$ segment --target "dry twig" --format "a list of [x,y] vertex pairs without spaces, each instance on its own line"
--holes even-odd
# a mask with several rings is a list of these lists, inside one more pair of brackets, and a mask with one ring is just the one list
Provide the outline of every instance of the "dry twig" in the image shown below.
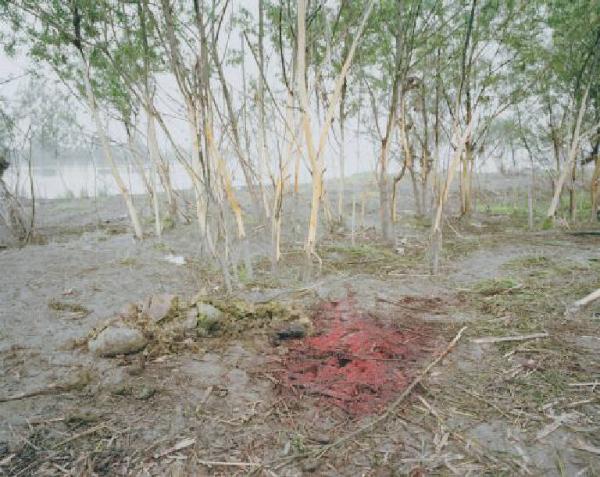
[[575,313],[580,309],[586,306],[590,303],[600,298],[600,288],[576,301],[566,310],[565,315],[571,315]]
[[518,341],[522,341],[541,338],[545,338],[549,336],[547,332],[537,333],[526,335],[522,335],[499,337],[487,337],[475,338],[470,341],[477,344],[486,344],[504,342]]

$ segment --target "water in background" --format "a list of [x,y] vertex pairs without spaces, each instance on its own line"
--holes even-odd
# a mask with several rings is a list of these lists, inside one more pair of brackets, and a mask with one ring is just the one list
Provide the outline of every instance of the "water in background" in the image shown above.
[[[82,198],[100,196],[117,195],[119,191],[109,167],[102,166],[96,167],[91,162],[45,166],[36,166],[32,168],[33,173],[34,191],[36,198],[52,199],[69,198]],[[30,197],[30,188],[27,165],[22,163],[18,168],[10,167],[5,174],[5,179],[11,190],[15,191],[15,183],[20,197]],[[117,167],[130,192],[134,194],[142,194],[147,192],[142,178],[135,168],[129,164],[122,164]],[[179,163],[171,163],[171,180],[175,189],[186,189],[191,187],[191,182],[187,173]]]
[[[119,191],[111,172],[105,161],[97,157],[91,160],[81,160],[70,158],[62,163],[54,162],[33,165],[33,173],[34,191],[36,198],[45,199],[84,198],[118,195]],[[20,164],[11,166],[4,174],[4,179],[12,191],[16,189],[20,197],[30,197],[30,188],[27,165],[24,160]],[[143,194],[147,192],[142,178],[135,167],[129,162],[119,160],[118,169],[130,192],[134,194]],[[353,174],[373,173],[375,150],[368,160],[364,160],[359,154],[355,160],[346,161],[346,177],[350,178]],[[191,188],[191,181],[183,166],[178,161],[170,161],[172,187],[178,190]],[[234,164],[232,168],[233,182],[235,186],[243,186],[245,182],[241,171]],[[478,172],[498,172],[498,163],[493,161],[478,165]],[[337,164],[333,163],[326,173],[327,179],[336,179],[339,175]],[[306,167],[300,167],[300,183],[310,182],[310,175]],[[399,163],[392,161],[393,165],[399,168]],[[146,175],[150,177],[149,170],[146,168]]]

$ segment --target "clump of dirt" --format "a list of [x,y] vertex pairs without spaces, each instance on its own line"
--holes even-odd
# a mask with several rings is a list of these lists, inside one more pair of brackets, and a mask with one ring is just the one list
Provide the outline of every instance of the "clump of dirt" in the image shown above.
[[316,335],[290,342],[288,354],[285,359],[281,379],[286,389],[320,397],[322,402],[338,406],[354,417],[360,417],[378,411],[397,396],[409,384],[415,361],[431,350],[433,341],[428,329],[419,324],[402,329],[392,324],[385,324],[357,310],[353,299],[348,298],[342,301],[326,303],[317,310],[313,319]]

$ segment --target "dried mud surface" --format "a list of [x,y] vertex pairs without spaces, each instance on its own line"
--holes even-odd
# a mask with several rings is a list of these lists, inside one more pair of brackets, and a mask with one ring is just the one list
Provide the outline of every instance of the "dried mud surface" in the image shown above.
[[[198,237],[193,225],[180,225],[159,241],[153,238],[136,244],[127,233],[120,204],[113,198],[112,214],[98,217],[105,204],[60,201],[44,203],[46,244],[0,250],[0,399],[29,393],[33,396],[0,403],[0,475],[568,475],[598,475],[600,471],[600,408],[596,386],[570,386],[600,379],[599,306],[593,306],[567,323],[559,312],[542,306],[578,299],[584,290],[600,286],[589,267],[600,258],[598,238],[575,238],[559,231],[526,233],[503,221],[503,229],[481,227],[484,239],[451,239],[444,264],[445,276],[429,277],[422,256],[427,230],[419,227],[400,227],[397,235],[410,238],[405,257],[394,258],[373,245],[368,228],[377,221],[375,197],[368,205],[365,223],[357,239],[362,248],[350,247],[348,231],[322,231],[323,272],[305,278],[291,246],[279,275],[269,273],[267,233],[258,226],[250,232],[257,277],[244,282],[234,298],[258,302],[273,299],[307,308],[319,322],[319,310],[329,302],[351,303],[358,316],[369,317],[369,331],[427,329],[426,353],[414,353],[409,369],[387,392],[393,398],[465,324],[468,331],[455,350],[424,380],[398,412],[368,432],[322,455],[322,451],[384,410],[387,398],[373,407],[358,406],[360,412],[348,412],[348,395],[328,400],[314,393],[291,391],[279,368],[303,351],[301,342],[285,342],[275,346],[267,333],[243,333],[229,339],[203,339],[193,348],[144,360],[138,355],[100,360],[72,343],[127,304],[164,291],[189,298],[200,290],[221,297],[225,290],[216,273],[197,261]],[[479,346],[470,340],[475,336],[526,333],[534,324],[549,332],[552,340]],[[289,205],[292,225],[285,240],[297,242],[304,225],[305,208]],[[539,280],[550,280],[557,269],[565,293],[552,295],[557,288],[530,288]],[[539,297],[548,292],[547,302],[527,307],[529,289]],[[186,265],[175,265],[165,259],[170,254],[185,257]],[[533,260],[537,257],[549,257],[543,268]],[[490,279],[500,289],[488,293]],[[390,331],[383,340],[397,337]]]

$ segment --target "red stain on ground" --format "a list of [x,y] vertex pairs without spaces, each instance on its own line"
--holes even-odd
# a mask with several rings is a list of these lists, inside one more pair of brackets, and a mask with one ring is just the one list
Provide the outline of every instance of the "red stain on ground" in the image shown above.
[[431,338],[416,326],[401,330],[390,325],[386,325],[357,310],[352,299],[323,304],[316,313],[313,321],[317,335],[290,342],[288,355],[284,361],[285,369],[282,374],[282,381],[288,389],[319,397],[322,402],[337,405],[353,416],[361,416],[378,411],[397,396],[410,383],[410,375],[415,360],[431,342]]

